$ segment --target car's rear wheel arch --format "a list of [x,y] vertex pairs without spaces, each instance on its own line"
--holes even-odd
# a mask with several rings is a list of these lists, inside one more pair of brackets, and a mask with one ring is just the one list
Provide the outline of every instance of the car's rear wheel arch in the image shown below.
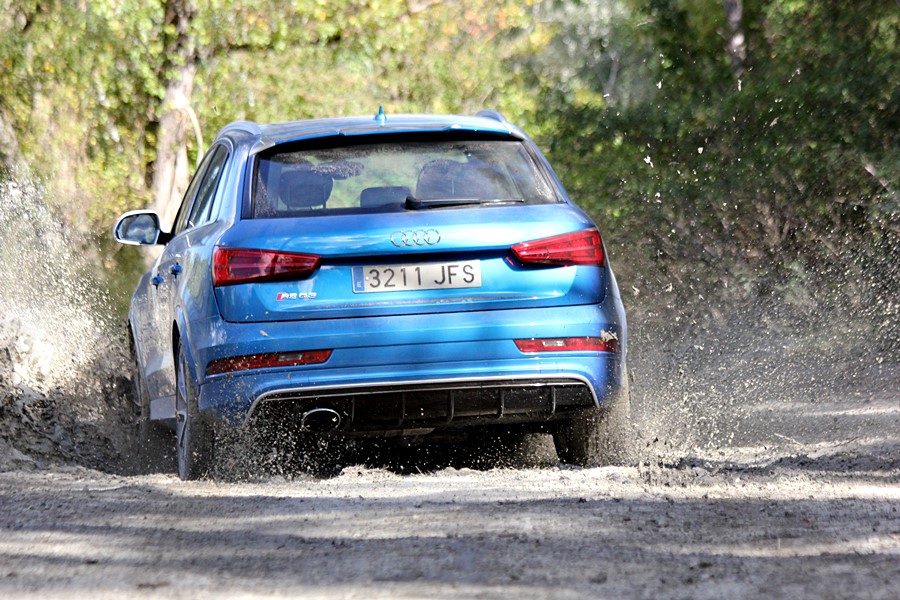
[[604,404],[597,408],[582,413],[560,424],[553,436],[558,456],[562,462],[580,466],[615,465],[627,464],[630,459],[630,443],[627,431],[630,426],[631,414],[631,397],[629,377],[627,367],[622,364],[621,379],[619,385],[611,391]]

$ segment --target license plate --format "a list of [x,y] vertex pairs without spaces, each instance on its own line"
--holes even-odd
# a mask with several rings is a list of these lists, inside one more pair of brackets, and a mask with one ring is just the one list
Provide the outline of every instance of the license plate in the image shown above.
[[476,288],[482,285],[480,266],[480,261],[471,261],[409,264],[353,267],[353,292],[358,293],[467,288]]

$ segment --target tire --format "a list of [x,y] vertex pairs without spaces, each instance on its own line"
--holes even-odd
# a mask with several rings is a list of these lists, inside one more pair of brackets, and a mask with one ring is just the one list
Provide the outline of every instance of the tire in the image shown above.
[[629,426],[631,403],[629,380],[627,369],[623,368],[622,385],[603,407],[584,412],[561,424],[553,436],[558,457],[561,462],[578,466],[622,465],[628,461],[629,454],[628,449],[627,430]]
[[179,478],[183,480],[196,480],[211,474],[214,463],[215,432],[211,423],[199,412],[197,386],[190,374],[185,349],[179,340],[176,349],[176,455]]
[[352,447],[346,439],[338,435],[323,435],[294,431],[272,444],[269,449],[270,455],[274,460],[268,460],[270,473],[289,475],[299,473],[305,473],[322,479],[339,475]]
[[467,454],[464,466],[477,469],[489,470],[495,468],[521,466],[525,434],[517,429],[501,428],[492,428],[482,433],[471,436],[468,442],[464,447]]
[[132,348],[133,365],[132,378],[133,388],[132,395],[133,409],[137,417],[137,451],[138,471],[144,473],[169,472],[174,466],[174,438],[171,430],[162,423],[150,420],[149,395],[136,354]]
[[471,434],[458,453],[463,467],[485,470],[497,468],[523,468],[541,466],[541,460],[539,456],[541,435],[533,433],[514,427],[494,427],[481,432]]

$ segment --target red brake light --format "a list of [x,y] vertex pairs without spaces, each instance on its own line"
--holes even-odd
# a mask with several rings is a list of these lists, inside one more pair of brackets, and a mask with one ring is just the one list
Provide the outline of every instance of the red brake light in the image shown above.
[[223,286],[258,281],[258,282],[288,279],[302,279],[310,276],[316,269],[320,260],[320,256],[291,252],[238,248],[216,248],[213,257],[213,286]]
[[333,350],[315,350],[311,351],[260,354],[225,358],[210,362],[207,367],[207,375],[212,375],[236,371],[265,368],[318,364],[326,362],[332,354]]
[[602,243],[599,231],[595,228],[589,229],[521,243],[514,245],[511,249],[521,263],[560,266],[578,265],[591,266],[604,266],[604,255]]
[[585,351],[616,352],[618,347],[617,339],[608,334],[601,337],[579,337],[561,338],[525,339],[515,340],[516,345],[520,351],[528,353],[572,351]]

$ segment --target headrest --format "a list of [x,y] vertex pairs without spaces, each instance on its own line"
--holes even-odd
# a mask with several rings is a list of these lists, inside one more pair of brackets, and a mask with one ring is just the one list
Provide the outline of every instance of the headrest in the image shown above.
[[367,208],[398,204],[402,204],[411,193],[409,187],[403,186],[384,186],[382,187],[372,187],[363,189],[360,195],[360,208]]
[[499,169],[483,161],[477,160],[465,163],[444,159],[440,159],[425,164],[420,172],[417,183],[416,199],[461,198],[473,198],[480,199],[503,198],[512,196],[506,177]]
[[429,199],[452,198],[457,197],[454,192],[454,185],[455,175],[462,165],[460,162],[447,159],[438,159],[425,164],[418,175],[415,198],[420,199]]
[[281,174],[279,182],[279,197],[286,206],[296,209],[318,207],[324,207],[332,191],[334,181],[331,177],[312,171],[306,168],[287,170]]

